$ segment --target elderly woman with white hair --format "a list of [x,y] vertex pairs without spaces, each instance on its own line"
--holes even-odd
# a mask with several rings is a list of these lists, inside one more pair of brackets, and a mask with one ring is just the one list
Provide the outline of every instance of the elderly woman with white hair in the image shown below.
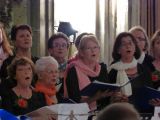
[[57,103],[56,92],[56,86],[55,88],[56,81],[58,78],[59,73],[58,70],[58,63],[54,58],[50,56],[45,56],[47,57],[42,57],[38,60],[36,61],[35,68],[38,76],[38,80],[35,86],[35,89],[36,91],[44,93],[47,105],[57,104],[55,103]]

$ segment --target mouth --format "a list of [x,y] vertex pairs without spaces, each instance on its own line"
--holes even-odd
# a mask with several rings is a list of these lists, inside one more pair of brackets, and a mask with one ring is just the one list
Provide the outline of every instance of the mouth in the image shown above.
[[125,52],[130,53],[131,53],[131,50],[128,50]]
[[25,80],[30,80],[30,77],[25,77]]

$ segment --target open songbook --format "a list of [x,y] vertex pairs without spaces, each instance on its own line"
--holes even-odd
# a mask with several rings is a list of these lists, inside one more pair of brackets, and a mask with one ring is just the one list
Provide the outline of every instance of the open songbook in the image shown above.
[[153,107],[153,106],[149,104],[149,101],[152,99],[158,99],[156,98],[160,99],[160,91],[157,90],[153,88],[147,86],[143,86],[143,87],[139,89],[137,93],[135,95],[137,105],[144,108],[149,109],[147,108]]
[[129,81],[121,85],[120,84],[116,84],[106,83],[95,80],[96,81],[94,81],[87,86],[83,89],[81,91],[81,95],[84,96],[90,96],[94,95],[97,91],[102,90],[100,91],[111,90],[117,90],[126,85],[131,82]]

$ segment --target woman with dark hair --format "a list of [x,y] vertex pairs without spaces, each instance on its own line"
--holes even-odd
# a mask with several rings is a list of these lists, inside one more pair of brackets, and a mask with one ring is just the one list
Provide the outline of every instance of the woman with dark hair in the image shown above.
[[41,93],[35,92],[31,86],[32,79],[34,71],[34,66],[33,62],[29,59],[25,57],[20,57],[22,58],[16,58],[14,59],[9,67],[8,72],[9,70],[9,77],[13,79],[14,78],[16,84],[17,85],[12,88],[2,92],[4,92],[4,93],[2,97],[2,108],[16,115],[22,115],[30,112],[46,105],[45,98],[43,94]]
[[115,95],[112,100],[114,100],[111,102],[122,101],[128,101],[135,105],[135,106],[139,111],[140,112],[150,112],[150,110],[145,109],[141,108],[138,106],[136,106],[135,100],[136,100],[135,96],[138,91],[143,85],[152,86],[151,77],[150,73],[143,65],[139,64],[137,60],[140,56],[140,51],[135,39],[131,33],[126,32],[122,32],[117,36],[114,44],[113,51],[112,55],[115,62],[109,67],[109,77],[111,81],[109,82],[121,84],[128,82],[130,83],[123,87],[122,87],[121,91],[116,93]]
[[13,56],[9,56],[3,63],[0,71],[0,77],[2,81],[1,83],[1,87],[7,87],[11,88],[15,85],[14,84],[10,83],[7,82],[9,81],[7,77],[8,77],[7,68],[11,63],[14,58],[26,57],[30,59],[35,63],[38,58],[31,55],[32,39],[32,31],[30,26],[28,25],[23,24],[21,25],[17,25],[13,27],[12,26],[11,33],[11,39],[14,43],[15,49],[15,54]]

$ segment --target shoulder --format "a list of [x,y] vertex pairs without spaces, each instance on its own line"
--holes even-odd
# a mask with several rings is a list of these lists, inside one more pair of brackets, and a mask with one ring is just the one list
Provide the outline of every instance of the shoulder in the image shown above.
[[145,54],[145,59],[148,61],[153,61],[154,59],[151,55],[147,54]]
[[10,64],[13,60],[15,57],[16,56],[10,56],[4,60],[2,65],[5,64]]
[[101,67],[102,68],[106,68],[107,70],[107,65],[105,63],[101,62],[102,63],[99,63]]
[[33,56],[31,58],[34,63],[39,59],[39,57]]

